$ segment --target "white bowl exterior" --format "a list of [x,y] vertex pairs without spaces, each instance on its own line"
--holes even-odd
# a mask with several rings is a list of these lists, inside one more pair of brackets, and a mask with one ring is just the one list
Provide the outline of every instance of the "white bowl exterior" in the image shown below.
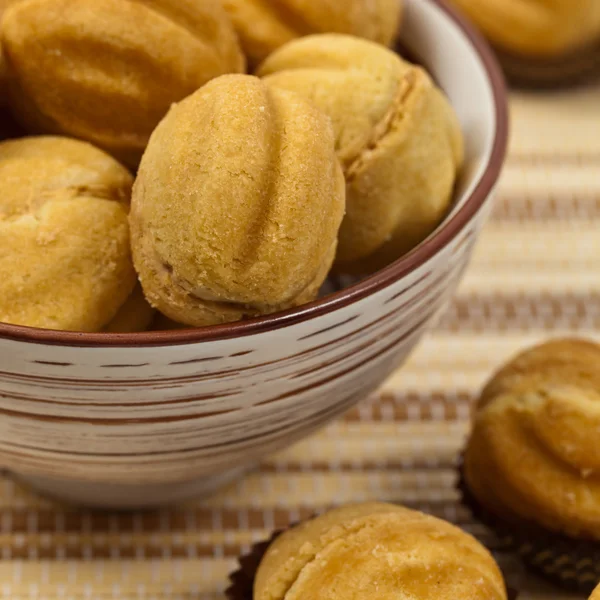
[[[190,481],[246,465],[311,433],[374,391],[390,373],[402,363],[455,290],[470,257],[475,240],[489,208],[489,202],[442,252],[406,277],[383,290],[330,313],[275,330],[232,339],[164,347],[68,347],[0,338],[0,465],[27,476],[84,482],[132,485],[156,485]],[[460,192],[459,207],[475,186],[489,161],[496,127],[491,86],[482,63],[468,41],[438,6],[422,0],[408,0],[404,39],[413,48],[448,93],[466,130],[468,164]]]

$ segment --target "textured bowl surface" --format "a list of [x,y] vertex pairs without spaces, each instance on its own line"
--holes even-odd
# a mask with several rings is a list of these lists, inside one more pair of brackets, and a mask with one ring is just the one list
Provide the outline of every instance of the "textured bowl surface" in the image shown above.
[[487,213],[505,153],[507,132],[506,99],[501,75],[484,41],[443,5],[433,0],[408,0],[402,43],[427,66],[450,98],[462,122],[467,142],[467,165],[457,192],[456,206],[438,231],[408,256],[366,280],[305,307],[255,321],[196,330],[131,335],[79,334],[45,331],[0,325],[0,465],[44,492],[89,505],[118,507],[152,505],[209,492],[253,465],[258,459],[310,434],[375,390],[405,359],[455,291]]

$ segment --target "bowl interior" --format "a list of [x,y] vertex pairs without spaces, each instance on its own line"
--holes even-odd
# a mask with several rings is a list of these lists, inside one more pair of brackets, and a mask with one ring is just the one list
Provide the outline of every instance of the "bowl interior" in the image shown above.
[[421,266],[443,249],[468,223],[485,203],[499,176],[506,148],[507,127],[506,94],[501,72],[490,49],[479,34],[441,0],[405,0],[406,11],[401,34],[402,45],[428,70],[449,98],[461,122],[466,142],[466,163],[457,186],[455,204],[442,225],[424,242],[407,255],[380,271],[358,282],[352,279],[345,279],[325,288],[328,295],[312,303],[280,313],[237,323],[187,330],[123,334],[61,332],[0,324],[0,337],[47,343],[80,346],[132,346],[186,344],[238,337],[275,329],[317,317],[353,303],[392,284]]

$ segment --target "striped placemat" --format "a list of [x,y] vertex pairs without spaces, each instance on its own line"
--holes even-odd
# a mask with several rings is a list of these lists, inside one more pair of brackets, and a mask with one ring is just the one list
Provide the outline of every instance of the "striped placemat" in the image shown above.
[[0,598],[21,599],[221,599],[228,573],[236,566],[236,557],[253,543],[269,536],[271,531],[334,503],[375,499],[405,503],[456,522],[493,548],[525,600],[565,600],[576,597],[556,591],[525,575],[515,558],[503,553],[493,535],[475,521],[457,500],[455,464],[467,433],[471,399],[494,368],[518,350],[550,336],[574,333],[596,337],[600,335],[600,158],[600,87],[547,94],[517,93],[512,95],[513,125],[511,152],[494,214],[477,249],[474,261],[452,306],[402,370],[395,374],[376,394],[319,435],[265,461],[256,472],[207,501],[190,503],[158,512],[127,514],[81,512],[35,496],[6,478],[0,480]]

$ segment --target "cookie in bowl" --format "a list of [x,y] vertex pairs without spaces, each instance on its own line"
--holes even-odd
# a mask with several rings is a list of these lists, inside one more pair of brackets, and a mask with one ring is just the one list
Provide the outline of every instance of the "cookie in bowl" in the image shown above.
[[267,548],[256,547],[253,559],[261,561],[257,569],[243,569],[248,560],[242,559],[242,570],[232,576],[233,585],[228,592],[229,600],[295,600],[301,598],[327,598],[332,600],[358,597],[379,600],[409,597],[415,600],[444,600],[454,598],[469,598],[473,600],[506,600],[507,592],[501,572],[489,552],[471,536],[445,521],[402,507],[388,504],[368,503],[341,507],[290,529],[277,536]]
[[305,35],[332,32],[351,34],[371,40],[384,45],[391,45],[395,38],[399,28],[404,0],[312,0],[262,0],[258,3],[254,0],[222,0],[237,30],[242,46],[252,65],[257,65],[270,54],[289,41]]
[[524,352],[499,371],[482,392],[476,411],[474,428],[464,456],[464,483],[467,502],[496,529],[509,536],[530,564],[547,575],[589,592],[600,576],[600,416],[600,346],[592,342],[573,339],[552,341]]
[[314,300],[332,265],[337,247],[337,236],[345,207],[344,177],[334,151],[334,134],[326,116],[299,96],[287,91],[269,87],[253,76],[231,75],[216,79],[171,109],[153,134],[143,158],[133,192],[131,220],[134,262],[147,298],[162,314],[179,323],[198,326],[230,322],[276,312]]
[[590,600],[600,600],[600,584],[592,593]]
[[456,180],[463,161],[463,137],[458,120],[450,103],[425,70],[404,60],[397,54],[375,43],[349,36],[331,34],[305,37],[287,44],[269,57],[257,72],[270,87],[285,89],[301,95],[313,103],[332,119],[336,138],[336,150],[345,171],[347,195],[347,212],[340,231],[336,268],[341,271],[368,273],[387,265],[417,246],[439,225],[451,206]]
[[88,141],[110,153],[129,166],[137,166],[151,133],[173,103],[186,97],[212,78],[227,73],[244,71],[245,63],[234,30],[219,0],[154,0],[150,2],[132,2],[125,0],[20,0],[8,7],[3,18],[1,31],[2,49],[9,78],[10,103],[13,111],[32,133],[65,135]]
[[105,153],[84,142],[58,137],[32,137],[0,143],[0,184],[3,190],[0,199],[0,322],[49,329],[87,332],[144,330],[153,315],[140,292],[131,257],[128,221],[129,203],[133,178],[126,169]]
[[138,282],[128,298],[110,322],[104,327],[102,331],[108,333],[127,333],[144,332],[151,328],[156,318],[155,310],[148,303],[145,298],[141,286]]

